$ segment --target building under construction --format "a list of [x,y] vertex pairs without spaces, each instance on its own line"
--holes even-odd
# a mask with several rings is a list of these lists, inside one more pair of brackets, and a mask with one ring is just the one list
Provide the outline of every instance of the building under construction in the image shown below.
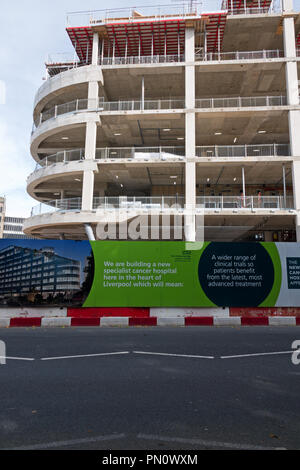
[[[300,30],[300,14],[294,11],[292,0],[273,2],[269,0],[228,0],[220,2],[219,11],[205,11],[197,3],[104,11],[70,14],[66,31],[74,49],[73,55],[50,56],[47,62],[47,79],[38,91],[34,102],[34,124],[31,139],[31,153],[37,164],[36,170],[28,177],[28,192],[38,202],[24,226],[25,233],[34,237],[83,239],[99,236],[99,226],[104,227],[119,215],[118,224],[129,224],[140,216],[147,218],[154,211],[158,228],[155,238],[163,238],[164,221],[168,216],[171,239],[196,240],[196,215],[204,212],[205,239],[231,241],[300,241],[300,113],[298,83]],[[187,207],[190,213],[179,222]],[[180,224],[185,230],[176,230]]]

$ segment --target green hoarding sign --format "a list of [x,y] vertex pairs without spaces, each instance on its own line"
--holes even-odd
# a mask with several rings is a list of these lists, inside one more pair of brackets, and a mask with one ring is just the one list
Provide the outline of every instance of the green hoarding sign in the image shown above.
[[282,271],[280,255],[275,243],[212,243],[206,242],[202,245],[180,242],[132,242],[98,241],[92,243],[95,265],[94,281],[89,295],[84,305],[86,307],[104,306],[129,307],[196,307],[233,306],[245,307],[264,306],[275,306],[279,296],[282,284]]
[[115,241],[27,240],[0,240],[0,306],[11,307],[29,306],[114,307],[294,307],[300,307],[300,243],[223,243],[217,242],[191,243],[168,241]]

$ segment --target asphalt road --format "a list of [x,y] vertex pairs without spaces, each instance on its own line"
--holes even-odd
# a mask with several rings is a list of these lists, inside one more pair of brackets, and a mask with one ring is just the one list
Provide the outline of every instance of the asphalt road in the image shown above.
[[[292,341],[300,339],[300,329],[279,327],[207,328],[153,328],[109,329],[88,328],[60,329],[0,329],[0,339],[6,343],[8,359],[6,365],[0,365],[0,449],[89,449],[114,450],[219,449],[300,448],[300,365],[292,365],[290,350]],[[262,353],[277,353],[268,355],[245,355]],[[109,353],[123,353],[114,355],[97,355]]]

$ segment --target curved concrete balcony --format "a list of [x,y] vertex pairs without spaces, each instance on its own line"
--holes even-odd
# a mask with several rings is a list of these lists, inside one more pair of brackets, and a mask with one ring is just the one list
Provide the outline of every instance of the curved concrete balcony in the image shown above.
[[[208,211],[224,211],[228,210],[232,212],[241,211],[259,211],[259,210],[271,212],[276,211],[288,211],[293,209],[294,205],[292,196],[237,196],[197,196],[196,201],[196,208]],[[93,199],[93,211],[105,211],[109,212],[118,210],[122,210],[139,212],[179,210],[185,208],[184,196],[133,197],[122,196],[120,197],[97,197]],[[82,212],[82,198],[72,198],[68,199],[54,200],[46,203],[42,203],[32,208],[31,217],[34,217],[59,212],[63,213],[70,212]]]
[[78,64],[73,62],[69,64],[67,69],[62,69],[61,73],[50,78],[41,86],[35,96],[34,103],[34,119],[37,125],[40,118],[40,113],[48,102],[58,96],[63,94],[66,89],[70,89],[71,87],[75,87],[82,84],[87,84],[92,81],[97,81],[98,83],[103,85],[103,75],[100,66],[81,64],[83,63]]
[[89,122],[94,122],[99,123],[99,115],[93,110],[86,109],[86,110],[76,112],[72,112],[58,116],[54,119],[50,119],[44,122],[37,127],[34,126],[31,136],[31,145],[30,147],[31,153],[36,162],[39,162],[40,159],[38,155],[39,147],[44,140],[61,132],[65,132],[77,128],[82,128]]

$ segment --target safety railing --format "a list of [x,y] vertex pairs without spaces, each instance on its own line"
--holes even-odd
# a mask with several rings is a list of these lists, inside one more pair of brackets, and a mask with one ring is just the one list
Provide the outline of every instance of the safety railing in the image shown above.
[[53,56],[49,57],[45,64],[47,72],[48,72],[48,77],[46,78],[51,78],[63,72],[85,66],[90,65],[90,63],[83,62],[73,58],[69,57],[64,58],[63,54],[60,59],[59,54],[58,53],[57,57]]
[[81,111],[86,110],[90,108],[98,108],[98,100],[78,99],[71,102],[66,103],[55,106],[48,110],[47,110],[40,114],[40,124],[52,118],[56,118],[57,116],[69,113]]
[[[224,210],[228,209],[239,210],[243,210],[247,209],[252,210],[258,209],[279,210],[288,210],[293,209],[294,205],[292,196],[241,196],[238,195],[234,196],[197,196],[196,201],[196,208],[210,210]],[[114,210],[118,209],[131,210],[158,210],[177,209],[184,208],[184,196],[132,197],[122,196],[120,197],[95,197],[93,200],[93,210]],[[71,198],[69,199],[54,200],[46,203],[42,203],[32,209],[31,217],[59,211],[63,212],[70,211],[81,211],[82,203],[82,198]]]
[[168,4],[149,6],[145,6],[109,9],[91,11],[71,12],[67,13],[67,26],[86,26],[91,25],[104,24],[112,21],[116,22],[125,20],[129,22],[137,21],[144,17],[158,20],[170,17],[173,19],[177,17],[184,18],[200,14],[202,10],[202,2],[195,1],[191,7],[188,3]]
[[246,51],[224,52],[213,52],[207,53],[203,52],[195,54],[195,61],[221,61],[244,60],[270,59],[272,59],[284,57],[284,51],[277,49],[279,50],[272,50],[250,51]]
[[263,0],[257,0],[256,2],[252,2],[254,5],[247,5],[247,0],[241,0],[239,3],[234,0],[223,0],[222,5],[222,10],[227,10],[229,15],[248,15],[259,14],[276,13],[280,13],[282,10],[282,1],[280,0],[267,1]]
[[174,159],[174,157],[185,157],[185,147],[139,147],[117,148],[96,148],[96,159],[116,159],[120,158],[131,159],[147,159],[145,160],[154,159]]
[[146,209],[150,210],[174,208],[184,208],[184,196],[174,196],[140,197],[132,197],[122,196],[120,197],[102,197],[94,198],[93,205],[94,210],[95,209]]
[[82,149],[67,150],[58,152],[55,154],[48,156],[44,158],[38,163],[36,167],[36,171],[40,169],[42,167],[46,167],[59,163],[66,163],[74,161],[79,161],[84,160],[85,156],[85,149],[81,148]]
[[206,209],[216,209],[220,210],[233,209],[241,210],[248,209],[252,210],[257,209],[267,209],[286,210],[293,209],[294,206],[293,197],[291,196],[221,196],[197,196],[197,205],[205,208]]
[[79,99],[67,103],[58,105],[41,113],[39,123],[40,124],[48,120],[64,114],[72,113],[89,110],[89,109],[110,112],[117,111],[130,111],[153,110],[184,109],[185,107],[185,100],[181,99],[170,99],[148,100],[139,100],[119,101],[107,102],[102,100],[94,99],[90,100],[86,99]]
[[125,65],[148,64],[156,64],[173,63],[184,62],[186,56],[182,55],[154,55],[152,56],[139,56],[117,57],[106,57],[100,58],[100,62],[103,66],[108,65]]
[[284,156],[290,156],[290,146],[287,144],[277,144],[272,144],[246,145],[222,146],[202,146],[196,147],[196,153],[197,157],[261,157]]
[[287,104],[286,96],[258,96],[256,97],[241,97],[219,98],[214,98],[196,99],[196,108],[202,109],[209,108],[229,108],[252,107],[259,107],[278,106],[282,106]]
[[239,9],[235,8],[231,9],[231,7],[228,11],[228,15],[249,15],[266,14],[270,12],[270,8],[268,7],[261,7],[259,8],[241,8]]
[[[41,113],[39,124],[63,114],[85,111],[89,109],[107,112],[137,111],[150,110],[160,110],[181,109],[185,108],[185,99],[171,99],[142,100],[114,101],[111,102],[95,99],[90,100],[86,99],[80,99],[70,102],[58,105]],[[218,108],[241,107],[276,106],[286,105],[287,101],[285,96],[259,96],[255,97],[241,97],[219,98],[212,98],[196,99],[196,108]]]
[[75,63],[79,61],[77,54],[71,54],[68,52],[58,52],[60,53],[49,54],[46,58],[46,64],[56,64],[63,63],[65,64],[70,63]]
[[32,208],[31,214],[32,218],[34,216],[51,213],[58,211],[66,211],[81,210],[82,200],[79,196],[78,198],[60,199],[50,201],[46,203],[42,203]]
[[[163,161],[174,160],[174,158],[184,159],[186,154],[184,146],[161,146],[157,147],[114,147],[96,148],[95,160],[99,160],[108,159],[113,160],[118,159],[141,160],[145,161],[154,160],[161,160]],[[196,146],[196,157],[209,157],[213,158],[224,157],[235,157],[239,158],[244,157],[277,157],[290,156],[290,148],[289,144],[275,144],[242,145],[224,146]],[[85,148],[64,150],[43,158],[37,165],[35,171],[60,163],[67,163],[75,161],[81,161],[85,159]]]
[[180,109],[185,109],[185,99],[160,99],[158,100],[136,100],[122,101],[104,102],[100,104],[100,107],[103,107],[103,111],[113,112],[116,111],[130,111],[153,110],[157,110]]
[[[184,196],[168,196],[146,197],[124,197],[97,197],[93,198],[93,210],[102,209],[146,209],[150,210],[161,209],[165,209],[175,207],[184,207]],[[71,198],[67,199],[53,200],[46,203],[42,203],[32,208],[31,217],[59,211],[65,212],[66,211],[77,211],[81,210],[82,202],[82,198]]]
[[[185,147],[107,147],[105,148],[96,148],[96,154],[95,156],[96,160],[109,159],[159,159],[163,160],[172,159],[176,157],[185,157]],[[85,156],[85,148],[79,148],[81,149],[67,150],[58,152],[55,154],[43,158],[37,165],[35,170],[39,170],[42,167],[47,167],[59,163],[65,163],[84,160]]]

